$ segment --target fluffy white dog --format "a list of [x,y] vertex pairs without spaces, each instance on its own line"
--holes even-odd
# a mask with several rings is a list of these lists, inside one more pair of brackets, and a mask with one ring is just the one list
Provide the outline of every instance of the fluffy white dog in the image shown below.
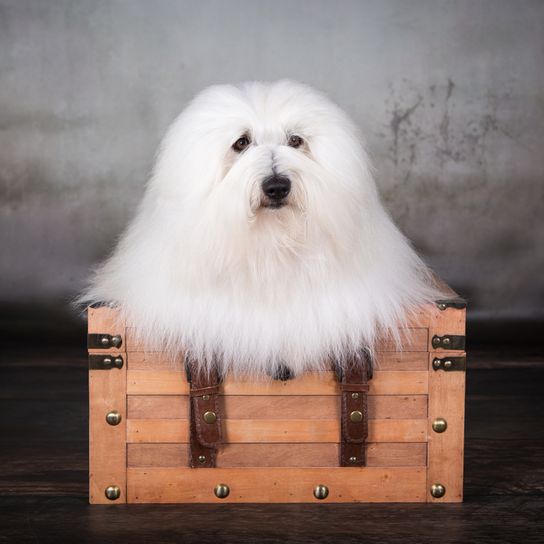
[[110,259],[98,269],[80,302],[107,302],[119,305],[125,318],[136,324],[144,341],[174,353],[187,349],[205,366],[214,361],[222,372],[272,374],[286,366],[294,375],[328,366],[330,357],[341,362],[363,346],[371,351],[378,337],[395,334],[413,309],[440,296],[431,274],[383,209],[371,173],[371,167],[356,128],[345,113],[319,92],[289,80],[269,84],[253,82],[239,86],[221,85],[207,88],[190,103],[169,129],[138,212]]

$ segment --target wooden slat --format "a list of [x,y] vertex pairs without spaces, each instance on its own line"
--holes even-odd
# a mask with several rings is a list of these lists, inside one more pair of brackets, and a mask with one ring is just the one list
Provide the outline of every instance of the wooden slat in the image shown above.
[[[330,419],[340,416],[340,396],[299,396],[295,395],[273,396],[229,396],[219,396],[223,417],[230,419],[251,419],[257,417],[261,419]],[[150,395],[130,395],[127,400],[127,417],[131,419],[187,419],[189,410],[189,396],[165,395],[160,396]],[[427,417],[427,395],[379,395],[368,397],[368,414],[370,419],[418,419]]]
[[[105,488],[111,485],[117,485],[121,490],[121,496],[114,503],[126,503],[126,447],[125,443],[126,427],[126,365],[122,369],[100,370],[89,370],[89,501],[94,504],[104,504],[113,503],[105,497]],[[88,312],[88,329],[90,333],[104,333],[123,334],[123,327],[117,320],[117,312],[109,308],[102,308],[94,309],[90,308]],[[105,421],[106,414],[112,410],[117,410],[122,414],[123,420],[118,426],[111,426]],[[117,350],[114,354],[120,353],[125,357],[124,353]],[[111,353],[110,350],[103,353]]]
[[[159,371],[161,370],[184,371],[184,359],[182,355],[172,356],[162,352],[152,352],[140,351],[138,352],[129,352],[127,356],[129,370],[148,370]],[[426,371],[428,360],[427,353],[423,351],[417,352],[404,351],[402,352],[386,352],[378,353],[373,363],[376,370],[393,370],[398,371],[403,370],[422,371]]]
[[[298,443],[276,444],[250,443],[248,444],[225,444],[218,452],[217,467],[267,467],[271,466],[280,467],[338,467],[339,445],[334,443]],[[128,445],[127,461],[129,467],[188,467],[188,444],[177,443],[167,443],[147,444],[133,443]],[[427,447],[425,443],[368,443],[367,448],[367,466],[393,467],[398,466],[426,466]]]
[[[465,371],[433,371],[432,366],[433,357],[445,357],[447,353],[455,354],[444,350],[438,350],[429,354],[429,403],[427,501],[432,502],[461,502],[463,498],[464,417],[465,399]],[[435,321],[431,327],[438,334],[465,334],[465,310],[447,309],[435,315]],[[433,498],[429,491],[434,483],[440,483],[446,487],[446,494],[441,498]],[[442,433],[435,433],[432,429],[432,422],[437,418],[444,418],[447,422],[447,430]],[[458,352],[454,355],[464,355],[464,352]]]
[[404,329],[400,329],[400,346],[393,339],[387,338],[379,340],[376,347],[376,352],[397,352],[401,351],[414,352],[426,352],[428,344],[428,328],[408,328]]
[[[339,438],[340,426],[338,420],[223,420],[224,441],[230,443],[321,442],[337,442]],[[188,420],[155,420],[151,419],[135,420],[129,419],[127,423],[127,442],[151,443],[180,442],[188,442],[189,434]],[[413,420],[369,420],[369,440],[371,442],[425,442],[427,437],[427,420],[423,419]]]
[[[234,381],[228,376],[222,385],[223,394],[234,395],[336,395],[340,393],[336,377],[332,372],[308,373],[297,379],[285,381]],[[182,395],[188,393],[188,386],[184,372],[174,371],[151,371],[129,370],[127,374],[127,391],[129,395]],[[428,371],[376,371],[373,378],[370,382],[370,394],[379,395],[413,395],[426,394],[428,386]]]
[[[217,468],[207,469],[175,468],[129,468],[127,472],[128,484],[128,500],[132,503],[219,503],[238,503],[251,502],[255,503],[346,502],[425,502],[425,469],[416,467],[381,468],[377,467],[298,468]],[[230,495],[225,499],[216,499],[214,489],[219,482],[230,486]],[[329,496],[320,502],[313,495],[314,488],[321,483],[329,488]]]
[[[411,352],[423,352],[427,351],[428,341],[428,330],[426,326],[424,327],[410,328],[400,329],[401,345],[402,351]],[[146,353],[161,352],[164,346],[158,343],[154,345],[150,344],[144,345],[138,337],[136,328],[132,327],[126,327],[126,343],[128,352],[148,352]],[[378,341],[376,352],[395,352],[400,351],[398,346],[391,338],[386,338]]]

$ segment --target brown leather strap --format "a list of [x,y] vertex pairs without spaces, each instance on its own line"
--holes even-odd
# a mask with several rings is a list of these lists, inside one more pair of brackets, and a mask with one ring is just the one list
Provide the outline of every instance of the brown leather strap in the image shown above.
[[209,373],[202,371],[198,364],[194,359],[187,357],[186,362],[187,379],[190,385],[190,466],[194,468],[214,468],[216,463],[217,447],[222,442],[220,409],[218,399],[220,380],[216,369]]
[[372,364],[367,351],[361,350],[346,364],[344,370],[337,368],[337,374],[341,391],[341,429],[340,452],[340,466],[366,466],[366,441],[368,434],[368,420],[367,395],[369,387],[368,380],[372,378]]

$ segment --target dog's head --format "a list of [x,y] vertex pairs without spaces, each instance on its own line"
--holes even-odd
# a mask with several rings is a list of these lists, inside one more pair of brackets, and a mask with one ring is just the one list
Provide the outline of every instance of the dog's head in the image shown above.
[[233,235],[232,222],[236,221],[255,231],[262,225],[282,225],[288,232],[308,235],[308,224],[319,225],[331,235],[345,237],[345,224],[361,214],[361,205],[366,196],[374,194],[374,186],[369,171],[367,158],[354,125],[341,110],[322,94],[304,85],[289,81],[280,81],[275,83],[248,83],[239,87],[224,85],[210,87],[195,98],[172,126],[164,142],[154,181],[160,192],[174,196],[178,200],[199,208],[199,216],[218,224],[221,217],[232,223],[227,228]]

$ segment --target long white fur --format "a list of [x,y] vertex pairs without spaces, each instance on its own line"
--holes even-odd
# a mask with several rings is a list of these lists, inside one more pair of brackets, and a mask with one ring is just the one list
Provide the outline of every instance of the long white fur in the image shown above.
[[[281,363],[296,374],[325,367],[329,355],[342,362],[361,346],[372,350],[378,336],[394,335],[412,310],[440,296],[427,268],[389,218],[379,199],[368,158],[356,128],[344,112],[319,92],[296,82],[283,80],[272,84],[253,82],[239,86],[221,85],[207,88],[192,101],[172,125],[162,143],[158,159],[139,210],[111,257],[99,267],[79,302],[119,304],[123,317],[136,324],[144,343],[157,345],[172,353],[188,348],[204,366],[214,360],[223,372],[272,374]],[[286,206],[277,210],[261,207],[261,182],[273,171],[290,177],[293,186]],[[246,132],[253,143],[239,155],[233,151],[231,145]],[[297,150],[286,144],[290,133],[302,136],[306,144]]]

